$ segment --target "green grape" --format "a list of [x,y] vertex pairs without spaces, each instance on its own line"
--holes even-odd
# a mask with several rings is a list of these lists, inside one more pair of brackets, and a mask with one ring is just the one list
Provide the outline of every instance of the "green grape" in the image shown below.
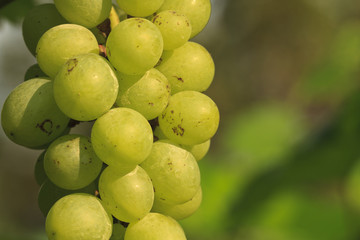
[[142,168],[138,166],[130,173],[118,171],[110,166],[103,171],[100,177],[99,184],[99,191],[105,207],[118,219],[125,222],[132,222],[137,221],[149,213],[152,207],[154,199],[154,192],[151,180],[146,172]]
[[93,149],[89,138],[75,134],[71,134],[60,137],[53,142],[46,151],[44,159],[44,168],[48,177],[53,183],[62,188],[70,190],[74,190],[82,188],[88,185],[97,178],[102,168],[102,162],[96,155]]
[[184,145],[180,144],[180,148],[181,147],[190,152],[194,156],[197,161],[199,161],[204,158],[208,151],[210,147],[210,143],[211,141],[210,139],[202,143],[194,145]]
[[120,170],[125,170],[130,171],[135,168],[135,166],[145,160],[145,159],[150,153],[152,146],[153,138],[151,126],[145,118],[139,113],[134,110],[127,108],[114,108],[96,120],[93,126],[91,134],[91,138],[95,152],[103,162]]
[[167,10],[157,14],[153,17],[152,21],[159,29],[162,35],[164,44],[164,50],[171,50],[179,47],[186,43],[189,39],[191,34],[191,26],[190,22],[185,15],[183,15],[171,10]]
[[178,204],[186,202],[193,198],[200,186],[200,171],[195,158],[188,151],[169,143],[158,141],[153,144],[151,152],[147,159],[140,165],[149,175],[153,183],[155,194],[155,199],[156,199],[169,204]]
[[199,144],[193,145],[188,145],[178,144],[168,139],[161,130],[159,126],[156,126],[153,133],[154,135],[154,139],[161,140],[159,141],[170,143],[182,148],[188,151],[194,156],[197,161],[199,161],[203,158],[204,158],[208,151],[210,147],[210,143],[211,141],[210,139],[205,142]]
[[41,78],[35,78],[22,83],[13,90],[7,98],[3,106],[1,117],[1,123],[4,131],[8,138],[17,144],[31,148],[37,148],[46,147],[46,145],[62,134],[66,128],[70,119],[60,111],[55,102],[53,95],[53,84],[49,79]]
[[176,0],[165,0],[163,5],[161,7],[157,12],[160,12],[166,10],[173,10],[180,13],[185,15],[190,21],[192,28],[191,39],[200,32],[201,32],[208,22],[210,17],[211,11],[211,4],[210,0],[180,0],[182,1]]
[[195,195],[192,199],[184,203],[180,204],[167,204],[163,202],[156,199],[155,200],[153,205],[152,212],[157,212],[173,218],[177,220],[181,220],[187,218],[196,212],[199,207],[200,207],[202,200],[202,190],[200,187],[199,189]]
[[38,185],[41,186],[48,178],[45,172],[44,167],[44,159],[45,151],[43,151],[39,156],[36,162],[34,169],[34,173],[35,179]]
[[93,195],[94,195],[97,190],[95,182],[93,182],[87,186],[83,188],[76,190],[69,190],[63,189],[59,187],[54,184],[48,179],[41,185],[38,196],[38,204],[39,208],[45,217],[47,215],[51,208],[55,203],[56,201],[65,196],[70,194],[77,193],[87,193]]
[[31,65],[27,70],[24,77],[24,81],[25,81],[35,78],[43,77],[47,77],[47,76],[40,68],[38,64],[33,64],[35,65]]
[[154,67],[159,60],[163,50],[163,40],[160,31],[153,23],[146,19],[140,18],[130,18],[121,22],[112,30],[107,39],[106,50],[109,60],[117,70],[125,74],[133,75],[138,74],[143,74],[148,70]]
[[145,17],[150,15],[157,11],[161,6],[163,4],[164,0],[153,0],[149,1],[139,0],[117,0],[118,6],[122,9],[128,14],[132,16],[141,17]]
[[112,5],[112,0],[54,0],[55,5],[61,15],[71,23],[78,24],[83,26],[87,28],[92,28],[98,25],[104,21],[109,16]]
[[112,233],[112,218],[106,211],[103,206],[101,200],[94,196],[82,193],[77,193],[68,195],[58,200],[51,209],[47,215],[45,227],[47,236],[51,240],[105,240],[109,239]]
[[71,58],[78,55],[88,53],[99,53],[99,47],[96,38],[91,31],[86,28],[79,25],[71,24],[63,24],[54,27],[45,32],[41,37],[36,48],[36,57],[39,65],[43,72],[51,78],[54,78],[59,70],[66,61]]
[[31,53],[35,56],[36,47],[40,38],[46,31],[55,26],[66,23],[66,21],[60,14],[57,10],[54,4],[42,4],[35,7],[28,12],[24,19],[22,26],[22,32],[24,41],[27,47]]
[[118,223],[114,223],[113,225],[113,229],[112,234],[110,240],[124,240],[125,231],[126,231],[125,227],[122,224]]
[[59,71],[54,81],[54,97],[57,104],[64,113],[73,119],[81,121],[87,121],[94,120],[108,111],[114,105],[118,92],[118,80],[112,68],[106,59],[93,53],[89,53],[87,54],[82,54],[68,60]]
[[168,81],[166,77],[160,72],[156,69],[152,68],[143,75],[127,75],[120,73],[118,75],[119,87],[119,91],[118,96],[116,101],[117,105],[123,107],[127,107],[135,110],[142,114],[146,119],[150,120],[155,118],[160,115],[167,105],[170,94],[170,86]]
[[172,94],[174,94],[180,91],[191,90],[202,92],[208,89],[213,80],[215,72],[215,66],[212,58],[208,51],[204,47],[197,43],[193,42],[187,42],[182,46],[172,51],[164,51],[161,58],[160,64],[156,68],[168,78],[171,86]]
[[159,118],[159,125],[163,133],[171,140],[177,143],[185,145],[193,145],[202,143],[208,140],[216,133],[219,123],[219,111],[215,103],[206,95],[195,91],[182,91],[170,97],[169,103],[167,107]]
[[182,228],[178,222],[172,218],[158,213],[150,213],[138,222],[130,223],[125,233],[125,240],[186,240],[185,234]]

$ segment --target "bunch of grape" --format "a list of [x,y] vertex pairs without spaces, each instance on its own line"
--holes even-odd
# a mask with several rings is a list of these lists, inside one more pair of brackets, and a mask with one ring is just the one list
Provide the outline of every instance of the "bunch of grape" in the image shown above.
[[[117,5],[113,5],[111,0],[55,0],[53,4],[39,5],[29,12],[23,23],[23,34],[25,43],[38,62],[27,71],[24,82],[14,89],[7,98],[2,109],[1,121],[5,134],[15,143],[33,149],[45,149],[40,156],[35,167],[35,178],[41,186],[38,199],[40,209],[46,217],[46,232],[49,239],[69,240],[74,239],[176,240],[186,239],[184,232],[177,221],[190,216],[198,209],[202,199],[198,161],[207,153],[211,139],[217,130],[219,122],[219,112],[215,103],[203,93],[210,85],[214,76],[214,63],[208,51],[199,44],[188,40],[200,32],[208,22],[211,9],[210,0],[117,0]],[[84,121],[93,123],[90,136],[69,133],[73,126]]]

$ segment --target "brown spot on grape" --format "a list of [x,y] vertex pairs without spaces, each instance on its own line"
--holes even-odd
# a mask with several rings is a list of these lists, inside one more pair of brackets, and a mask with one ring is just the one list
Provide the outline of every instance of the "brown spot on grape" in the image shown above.
[[183,135],[185,131],[185,130],[179,123],[177,126],[172,128],[173,132],[178,136],[181,135],[179,136],[183,136]]
[[169,111],[172,113],[170,114],[174,114],[174,110]]
[[87,150],[87,148],[88,147],[84,146],[84,149]]
[[47,119],[42,122],[37,124],[36,127],[37,128],[38,128],[43,132],[47,134],[49,137],[52,133],[53,123],[50,119]]
[[67,70],[68,74],[77,66],[78,62],[78,61],[75,57],[74,59],[70,59],[67,63],[68,67]]
[[10,136],[14,137],[14,133],[12,132],[10,132]]
[[176,76],[172,76],[174,77],[179,81],[184,82],[184,80],[180,77]]
[[147,103],[151,106],[154,106],[154,103],[151,102]]

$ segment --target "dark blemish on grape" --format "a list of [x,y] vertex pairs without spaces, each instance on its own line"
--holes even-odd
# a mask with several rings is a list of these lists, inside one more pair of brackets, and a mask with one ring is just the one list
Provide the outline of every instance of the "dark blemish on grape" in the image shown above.
[[52,232],[51,235],[54,236],[56,235],[56,232]]
[[136,44],[136,48],[139,48],[141,46],[137,45]]
[[181,77],[173,76],[173,77],[178,78],[176,79],[182,82],[184,82],[184,81]]
[[152,106],[154,106],[154,103],[150,102],[148,104]]
[[177,127],[173,127],[172,129],[175,135],[176,134],[177,136],[181,135],[179,136],[183,136],[185,129],[183,128],[182,127],[179,123]]
[[174,110],[169,111],[172,113],[170,114],[174,114]]
[[56,129],[59,129],[60,127],[60,125],[58,125],[57,124]]
[[159,15],[157,15],[153,18],[152,22],[155,23],[155,22],[159,17]]
[[186,22],[186,23],[189,28],[190,24],[187,20]]
[[10,136],[14,137],[14,133],[12,132],[10,132]]
[[[53,123],[50,119],[47,119],[45,120],[41,123],[36,125],[36,128],[40,128],[40,130],[47,134],[49,137],[52,133]],[[47,128],[50,130],[45,129]]]
[[153,187],[154,194],[156,192],[155,187]]
[[160,199],[164,201],[167,199],[161,198]]
[[68,63],[68,68],[67,70],[69,74],[77,65],[78,63],[78,60],[75,58],[73,59],[71,59]]
[[87,150],[87,148],[88,147],[84,146],[84,149]]
[[115,149],[117,146],[118,145],[114,145]]
[[41,95],[41,91],[39,91],[38,95]]
[[68,148],[69,148],[69,145],[65,146]]
[[162,113],[162,119],[164,119],[166,115],[166,113]]

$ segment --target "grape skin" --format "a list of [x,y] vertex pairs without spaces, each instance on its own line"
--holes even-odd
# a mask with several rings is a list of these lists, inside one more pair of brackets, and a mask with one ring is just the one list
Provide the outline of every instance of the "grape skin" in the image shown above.
[[103,171],[100,177],[99,186],[100,195],[106,208],[118,219],[124,222],[133,222],[137,221],[149,213],[152,207],[154,199],[154,194],[152,182],[148,175],[142,168],[138,166],[130,173],[118,171],[110,166]]
[[159,118],[159,126],[167,138],[177,143],[187,145],[193,145],[202,143],[213,137],[217,130],[219,123],[219,111],[215,103],[206,95],[195,91],[182,91],[171,96],[167,107]]
[[47,235],[50,240],[108,240],[112,233],[112,218],[106,211],[103,206],[101,200],[91,195],[83,193],[74,193],[66,196],[58,200],[50,210],[47,216],[45,226]]
[[79,25],[71,24],[63,24],[54,27],[45,32],[41,37],[36,48],[36,57],[41,70],[53,80],[62,66],[69,59],[80,54],[91,53],[99,54],[99,48],[96,38],[91,31],[86,28]]
[[17,144],[31,148],[45,148],[46,145],[61,135],[66,129],[70,119],[60,111],[56,104],[53,96],[52,83],[49,79],[43,78],[35,78],[22,83],[14,89],[6,99],[2,109],[1,120],[2,127],[8,138]]
[[164,3],[157,12],[160,12],[166,10],[173,10],[180,13],[185,15],[190,21],[192,28],[192,32],[190,38],[192,38],[202,31],[208,22],[210,18],[211,10],[211,4],[210,0],[180,0],[182,1],[176,0],[165,0]]
[[171,10],[168,10],[161,12],[156,15],[152,18],[152,22],[158,27],[161,32],[163,38],[164,44],[164,50],[171,50],[179,47],[186,43],[189,39],[191,34],[191,26],[190,22],[185,15],[183,15]]
[[107,60],[97,54],[91,53],[79,55],[68,60],[62,67],[58,73],[54,81],[54,94],[55,100],[60,109],[67,115],[73,119],[80,121],[87,121],[94,120],[108,111],[114,105],[118,92],[118,81],[113,69],[109,64]]
[[36,6],[29,11],[25,17],[22,26],[22,32],[24,41],[31,54],[35,56],[36,52],[36,47],[40,38],[46,31],[55,26],[67,23],[67,22],[60,14],[57,10],[54,4],[42,4],[37,6]]
[[156,69],[152,68],[143,75],[127,75],[119,73],[118,72],[119,90],[118,96],[116,102],[118,106],[131,108],[137,111],[143,115],[146,119],[150,120],[155,118],[160,115],[168,104],[168,100],[170,96],[170,85],[166,77],[160,72]]
[[[215,72],[215,66],[212,58],[208,51],[204,47],[197,43],[193,42],[188,42],[173,51],[164,51],[161,57],[161,62],[156,68],[168,78],[171,86],[171,93],[174,94],[181,91],[190,90],[202,92],[208,89],[213,80]],[[180,61],[183,64],[179,64]]]
[[152,180],[155,191],[155,199],[170,204],[178,204],[186,202],[193,198],[200,187],[200,171],[196,160],[191,153],[181,148],[169,143],[158,141],[153,144],[152,151],[147,159],[140,165],[148,174]]
[[128,172],[132,171],[136,165],[141,163],[150,153],[152,147],[153,141],[152,129],[148,121],[139,113],[132,109],[126,108],[113,108],[96,120],[93,126],[91,134],[91,139],[95,152],[103,162],[122,171],[125,170]]
[[150,213],[147,215],[138,222],[130,223],[125,233],[125,240],[182,240],[186,240],[185,234],[182,228],[173,218],[157,213]]
[[119,23],[110,33],[106,45],[106,50],[109,60],[118,71],[128,75],[143,74],[148,70],[154,67],[159,60],[163,50],[163,41],[161,33],[157,27],[153,23],[146,19],[142,18],[129,18]]
[[112,5],[112,0],[54,0],[55,5],[58,10],[64,18],[68,20],[71,23],[78,24],[83,26],[87,28],[91,28],[95,27],[104,21],[109,16]]
[[150,15],[157,11],[161,6],[163,4],[164,0],[153,0],[149,1],[139,0],[117,0],[118,6],[122,9],[128,14],[132,16],[139,17],[145,17]]
[[90,140],[84,136],[75,134],[71,134],[60,137],[53,142],[46,151],[44,158],[44,168],[48,177],[53,183],[62,188],[70,190],[74,190],[82,188],[88,185],[93,181],[94,181],[99,174],[102,168],[102,162],[96,155],[93,150]]

